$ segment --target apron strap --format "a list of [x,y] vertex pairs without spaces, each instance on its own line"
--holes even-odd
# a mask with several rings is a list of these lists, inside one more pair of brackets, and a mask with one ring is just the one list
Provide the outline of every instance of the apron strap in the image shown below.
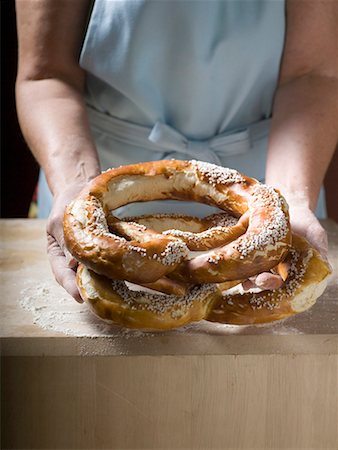
[[244,128],[222,133],[206,140],[191,140],[175,129],[167,124],[157,121],[152,128],[139,125],[110,116],[88,107],[88,112],[91,125],[99,131],[109,135],[114,139],[152,151],[161,152],[167,152],[165,157],[169,159],[175,157],[175,153],[192,158],[216,164],[222,165],[220,156],[235,155],[242,154],[248,152],[252,146],[252,141],[268,135],[271,119],[266,119]]

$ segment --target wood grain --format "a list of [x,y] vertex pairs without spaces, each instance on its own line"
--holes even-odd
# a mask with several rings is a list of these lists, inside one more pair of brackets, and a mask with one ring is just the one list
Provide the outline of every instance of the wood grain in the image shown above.
[[3,361],[2,390],[4,394],[3,413],[3,448],[154,449],[331,449],[337,449],[337,356],[289,355],[227,356],[97,357],[93,358],[65,357],[6,357]]
[[338,288],[337,279],[338,257],[338,226],[332,222],[325,222],[330,241],[330,259],[335,271],[325,294],[309,312],[294,317],[284,323],[266,327],[215,327],[201,324],[186,331],[154,334],[126,334],[115,328],[109,338],[68,337],[40,328],[33,323],[31,315],[19,307],[18,298],[27,276],[38,282],[42,278],[54,283],[45,258],[44,221],[0,221],[2,248],[0,257],[1,277],[1,335],[2,448],[49,449],[183,449],[336,450],[338,442],[337,387],[338,363],[337,326]]
[[[19,304],[20,294],[28,281],[34,285],[43,281],[56,296],[67,297],[65,291],[56,284],[48,264],[45,248],[45,221],[37,220],[0,220],[0,280],[1,300],[0,331],[3,355],[37,355],[63,356],[72,355],[157,355],[264,354],[315,353],[322,354],[337,353],[338,318],[338,225],[331,221],[322,222],[329,234],[330,261],[334,269],[334,273],[324,294],[310,310],[282,322],[261,326],[246,326],[242,327],[217,325],[204,322],[189,326],[186,330],[154,334],[126,333],[118,327],[111,327],[108,338],[97,335],[92,339],[93,327],[87,326],[86,331],[87,337],[71,337],[52,331],[43,329],[33,323],[33,316],[29,311],[25,311]],[[69,296],[69,304],[74,305],[74,301]],[[67,307],[67,301],[63,304]]]

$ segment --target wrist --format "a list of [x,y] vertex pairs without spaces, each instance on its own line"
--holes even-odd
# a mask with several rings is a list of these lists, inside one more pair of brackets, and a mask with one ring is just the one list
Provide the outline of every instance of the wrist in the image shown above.
[[280,192],[286,200],[290,208],[305,208],[314,211],[316,207],[318,196],[307,186],[289,186],[285,184],[279,183],[275,183],[267,181],[267,183],[280,191]]
[[66,191],[79,191],[93,179],[101,173],[99,166],[97,161],[78,161],[74,166],[70,165],[66,168],[60,168],[54,167],[51,173],[46,170],[46,177],[53,196],[60,196]]
[[312,203],[310,197],[307,192],[303,190],[295,191],[296,190],[291,191],[284,189],[280,189],[281,194],[283,195],[286,200],[288,204],[290,209],[295,209],[295,208],[299,209],[299,208],[312,210],[311,209]]

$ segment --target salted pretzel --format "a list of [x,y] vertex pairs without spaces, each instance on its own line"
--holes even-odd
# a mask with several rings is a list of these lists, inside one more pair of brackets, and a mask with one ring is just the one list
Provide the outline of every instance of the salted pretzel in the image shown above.
[[[141,242],[149,239],[149,233],[153,236],[154,232],[161,233],[172,236],[177,236],[185,242],[190,250],[195,251],[205,250],[216,247],[220,242],[224,243],[229,242],[245,232],[244,220],[241,225],[239,220],[227,213],[218,213],[202,218],[179,214],[152,214],[126,218],[122,219],[117,222],[115,217],[111,216],[107,216],[107,222],[110,230],[116,231],[125,237],[137,240]],[[185,295],[191,285],[184,280],[181,281],[175,280],[175,272],[168,275],[172,278],[163,277],[151,283],[140,283],[141,286],[157,291],[168,294],[181,295]],[[225,282],[221,285],[225,288],[233,286],[239,283],[236,279],[236,282]],[[191,251],[190,255],[195,254]]]
[[231,293],[231,283],[226,284],[205,284],[190,286],[185,295],[165,295],[129,289],[124,281],[116,280],[111,280],[88,269],[80,263],[77,273],[77,282],[82,298],[88,303],[95,314],[105,321],[126,327],[156,330],[165,330],[177,328],[191,322],[203,320],[227,324],[245,325],[270,322],[276,320],[280,320],[305,310],[312,306],[325,289],[330,268],[317,251],[303,238],[293,235],[293,246],[286,259],[290,269],[285,283],[281,288],[271,291],[236,293]]
[[206,316],[206,320],[221,323],[239,325],[257,324],[281,320],[310,308],[323,293],[327,285],[327,279],[331,272],[330,266],[323,259],[317,250],[312,247],[305,239],[293,233],[292,242],[292,248],[287,256],[285,261],[289,264],[288,276],[283,286],[278,289],[258,292],[245,292],[235,293],[226,291],[212,304],[212,308]]
[[[204,319],[213,322],[243,325],[267,322],[284,318],[309,308],[323,292],[330,269],[317,252],[303,238],[290,234],[287,205],[278,192],[232,170],[200,162],[162,161],[118,168],[107,172],[95,179],[66,210],[64,222],[65,238],[69,250],[78,260],[77,283],[82,297],[99,317],[109,322],[132,328],[163,330],[176,328],[188,323]],[[166,215],[146,216],[121,220],[112,215],[112,210],[130,202],[167,198],[198,201],[217,206],[232,214],[222,213],[200,219],[188,216]],[[251,292],[240,292],[240,283],[248,277],[268,270],[277,271],[285,281],[282,287],[273,291]],[[144,287],[132,287],[123,280],[135,282]],[[144,288],[153,290],[146,293]]]
[[127,238],[136,240],[139,242],[145,242],[155,236],[154,232],[181,239],[187,246],[189,250],[196,251],[201,251],[226,245],[245,233],[248,221],[247,215],[241,221],[228,214],[220,213],[216,213],[201,219],[194,217],[182,215],[172,215],[164,214],[146,215],[139,218],[132,218],[120,220],[110,215],[107,219],[109,229]]
[[[64,232],[66,245],[71,254],[80,262],[96,273],[112,279],[125,280],[136,283],[152,283],[167,275],[177,280],[194,284],[207,283],[217,283],[246,278],[274,267],[286,256],[290,247],[291,239],[287,204],[279,192],[233,170],[198,161],[183,161],[171,160],[142,163],[112,169],[95,178],[67,208],[64,217]],[[216,206],[240,219],[237,225],[233,225],[233,239],[230,243],[226,237],[231,231],[223,229],[220,233],[224,241],[218,239],[216,230],[208,245],[217,242],[217,248],[189,260],[189,247],[182,237],[174,233],[163,234],[139,225],[138,235],[130,240],[123,236],[122,221],[111,216],[109,222],[119,229],[119,234],[114,233],[108,226],[107,219],[113,210],[128,203],[160,199],[171,199],[196,201]],[[134,233],[138,230],[134,226]]]

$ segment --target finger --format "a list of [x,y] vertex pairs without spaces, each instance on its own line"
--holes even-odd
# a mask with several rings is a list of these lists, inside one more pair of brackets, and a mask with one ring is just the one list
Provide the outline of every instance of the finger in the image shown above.
[[48,245],[51,245],[53,243],[53,239],[57,243],[66,259],[67,266],[72,269],[75,269],[77,266],[77,262],[75,259],[68,250],[65,245],[64,238],[63,230],[62,227],[60,232],[60,227],[54,226],[55,222],[51,219],[50,218],[47,228],[47,237]]
[[83,302],[76,284],[76,275],[74,270],[68,267],[66,259],[62,252],[55,239],[50,236],[48,246],[48,253],[49,259],[53,273],[57,282],[79,303],[83,303]]
[[67,249],[66,246],[63,250],[64,254],[66,259],[67,265],[69,268],[74,269],[77,267],[78,263],[76,260]]
[[50,259],[51,266],[56,280],[77,302],[82,303],[83,302],[76,284],[76,275],[74,270],[68,267],[64,256],[51,256]]
[[47,234],[51,235],[57,242],[64,253],[65,253],[65,243],[64,239],[63,222],[63,216],[58,213],[52,212],[48,219],[47,226]]
[[280,275],[269,273],[271,272],[264,272],[260,274],[255,278],[255,285],[260,288],[264,290],[272,290],[280,288],[283,284],[283,280]]
[[251,279],[248,279],[242,282],[242,288],[246,291],[257,286],[255,284]]

